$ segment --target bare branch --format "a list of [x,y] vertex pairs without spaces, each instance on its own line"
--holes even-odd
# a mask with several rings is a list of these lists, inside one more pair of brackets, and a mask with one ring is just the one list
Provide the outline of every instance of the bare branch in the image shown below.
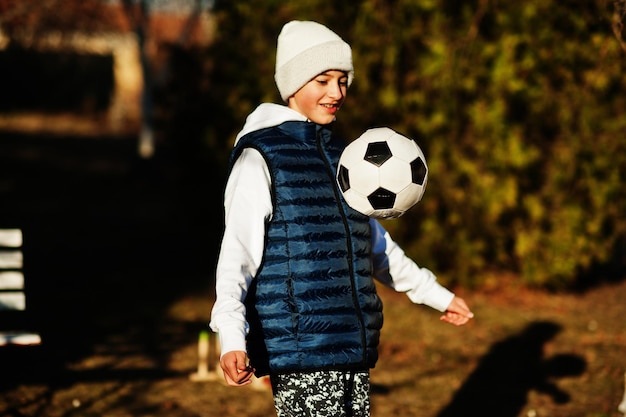
[[626,0],[616,0],[612,3],[614,7],[611,22],[612,30],[623,51],[626,53],[626,42],[623,35],[624,29],[624,19],[626,16]]
[[480,22],[487,11],[489,4],[489,0],[480,0],[478,9],[474,15],[470,28],[467,35],[467,40],[471,42],[475,39],[478,34]]

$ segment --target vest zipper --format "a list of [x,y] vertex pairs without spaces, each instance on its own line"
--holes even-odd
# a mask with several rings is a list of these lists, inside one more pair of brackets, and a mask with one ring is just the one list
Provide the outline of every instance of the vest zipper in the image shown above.
[[360,327],[361,341],[363,349],[363,355],[362,360],[364,364],[367,364],[367,341],[363,313],[358,299],[357,290],[355,279],[352,237],[350,231],[346,214],[343,206],[341,203],[341,196],[336,182],[333,168],[322,144],[323,139],[318,129],[316,135],[316,142],[318,150],[326,166],[333,185],[333,190],[342,220],[346,234],[347,247],[348,251],[348,263],[350,278],[352,298],[359,322]]

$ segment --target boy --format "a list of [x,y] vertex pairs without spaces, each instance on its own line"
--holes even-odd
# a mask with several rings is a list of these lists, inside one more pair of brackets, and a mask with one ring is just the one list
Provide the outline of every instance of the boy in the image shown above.
[[438,284],[434,275],[408,258],[378,222],[352,210],[342,199],[335,180],[337,162],[345,144],[335,138],[330,130],[354,77],[351,49],[338,35],[319,23],[307,21],[293,21],[284,25],[277,42],[275,82],[286,105],[263,103],[250,114],[237,138],[231,158],[231,167],[225,191],[225,229],[217,268],[215,305],[212,312],[211,329],[219,333],[222,353],[221,364],[227,383],[235,387],[249,384],[253,375],[270,375],[277,416],[369,416],[369,370],[376,364],[379,335],[382,324],[382,307],[372,277],[398,291],[405,292],[413,302],[425,304],[444,312],[442,320],[455,325],[465,324],[473,315],[463,300]]

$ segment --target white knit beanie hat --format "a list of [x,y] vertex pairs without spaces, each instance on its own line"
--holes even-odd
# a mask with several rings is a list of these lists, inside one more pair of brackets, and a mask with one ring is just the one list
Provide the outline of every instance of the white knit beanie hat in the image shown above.
[[302,87],[316,76],[328,70],[336,70],[345,71],[348,76],[348,86],[352,83],[354,72],[352,61],[351,47],[335,33],[323,25],[312,21],[291,21],[284,25],[277,40],[275,80],[281,96],[285,102]]

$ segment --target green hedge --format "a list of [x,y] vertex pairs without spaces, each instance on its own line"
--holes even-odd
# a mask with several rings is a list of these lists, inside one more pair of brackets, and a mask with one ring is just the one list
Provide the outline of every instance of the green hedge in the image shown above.
[[[384,223],[411,256],[439,273],[445,283],[471,286],[490,285],[503,273],[515,274],[528,285],[562,288],[573,285],[593,264],[610,262],[617,241],[626,235],[626,142],[625,53],[610,26],[614,7],[622,2],[535,0],[515,2],[409,0],[344,2],[310,1],[258,1],[226,2],[217,10],[221,28],[216,45],[208,57],[227,67],[215,72],[228,82],[218,92],[229,116],[242,122],[246,114],[261,100],[278,100],[273,81],[274,40],[282,24],[289,19],[313,19],[328,24],[353,45],[356,77],[336,128],[349,139],[357,136],[368,127],[386,125],[418,140],[425,152],[430,170],[428,190],[422,202],[400,219]],[[229,140],[240,125],[227,132]]]

